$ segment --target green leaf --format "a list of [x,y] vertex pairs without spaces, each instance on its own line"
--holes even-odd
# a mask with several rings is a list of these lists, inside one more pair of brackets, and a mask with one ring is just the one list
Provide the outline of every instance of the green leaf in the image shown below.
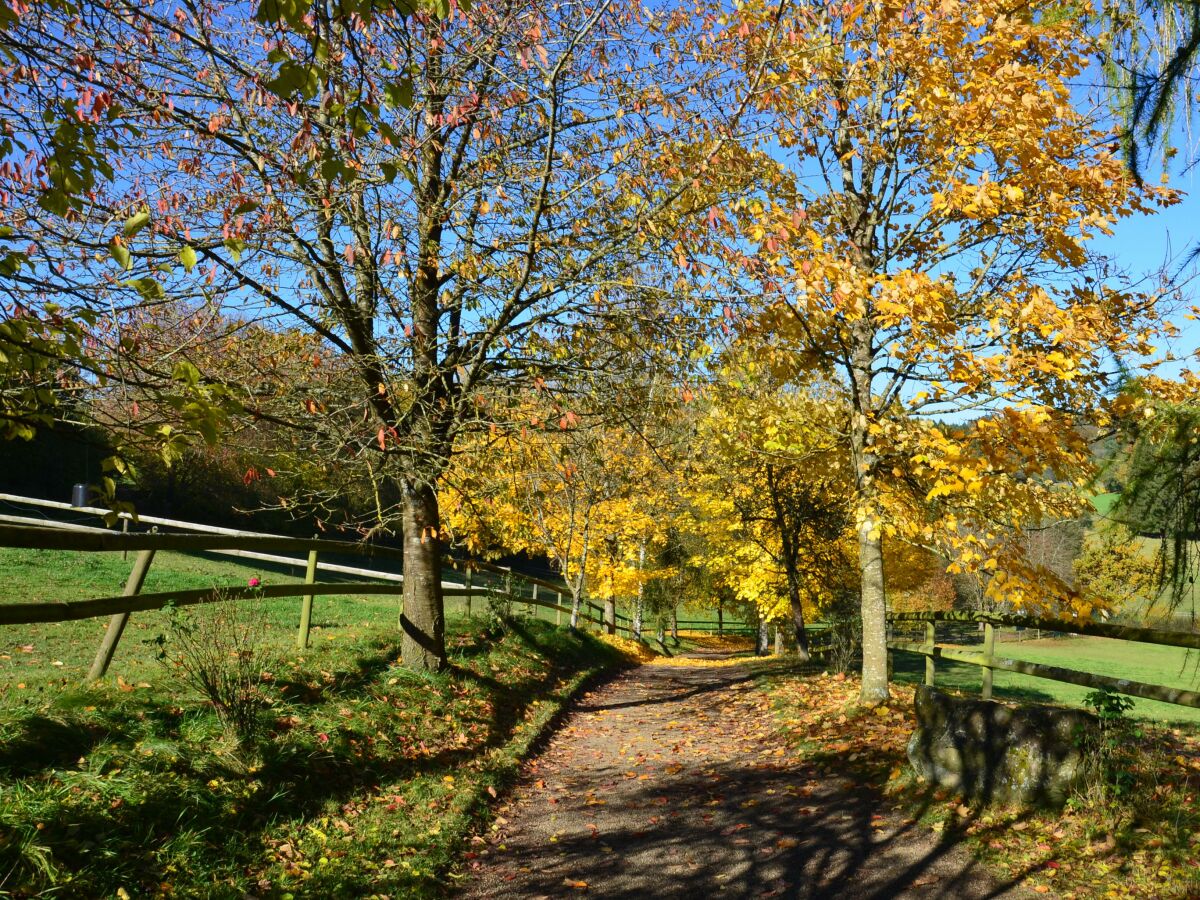
[[190,386],[194,387],[198,385],[201,377],[199,371],[195,365],[185,360],[182,360],[177,362],[172,373],[173,380],[180,381]]
[[165,292],[163,287],[157,280],[152,277],[141,277],[143,278],[134,279],[123,282],[126,286],[134,287],[144,300],[160,300],[165,298]]
[[109,244],[109,251],[111,256],[124,271],[129,271],[132,267],[132,261],[130,251],[115,239]]
[[226,249],[229,250],[235,262],[240,261],[240,257],[246,246],[244,241],[236,238],[228,238],[222,242]]
[[282,63],[276,77],[264,83],[265,87],[280,98],[287,99],[298,93],[308,99],[314,98],[319,87],[321,70],[317,65],[302,64],[289,61]]
[[335,182],[343,170],[343,165],[338,159],[326,159],[321,164],[320,170],[322,176],[327,182],[331,183]]
[[132,237],[149,224],[151,217],[148,209],[143,209],[126,220],[124,224],[124,235],[127,237]]
[[411,107],[413,100],[413,84],[411,78],[404,77],[385,85],[383,90],[385,106],[392,109],[405,108]]
[[307,31],[304,21],[304,16],[307,11],[307,4],[299,0],[262,0],[255,13],[255,20],[262,24],[272,25],[284,22],[296,30]]
[[181,263],[184,267],[186,271],[190,273],[195,267],[197,263],[197,255],[194,249],[190,246],[186,246],[180,251],[179,258]]
[[247,200],[237,206],[233,211],[232,215],[237,216],[256,210],[260,205],[259,201],[251,200]]
[[0,259],[0,275],[7,276],[13,276],[19,271],[22,265],[27,263],[27,258],[23,253],[11,252]]

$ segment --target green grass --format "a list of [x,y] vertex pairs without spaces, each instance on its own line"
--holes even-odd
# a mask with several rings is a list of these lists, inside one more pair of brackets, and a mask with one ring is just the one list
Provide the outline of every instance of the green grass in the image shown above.
[[[0,895],[115,896],[122,888],[130,896],[431,896],[452,889],[467,833],[485,814],[493,791],[513,777],[524,754],[585,678],[621,663],[616,652],[590,637],[534,621],[454,618],[448,627],[452,666],[445,674],[418,677],[400,667],[395,598],[317,597],[312,647],[300,654],[293,650],[298,600],[266,601],[262,641],[276,645],[284,661],[264,684],[271,706],[262,713],[266,736],[252,752],[236,750],[210,708],[156,659],[155,635],[166,632],[167,613],[135,613],[108,677],[94,687],[80,684],[104,625],[98,621],[0,628],[0,770]],[[9,602],[119,593],[130,562],[113,556],[2,552],[0,566]],[[289,576],[230,563],[161,554],[145,589],[245,583],[248,572],[278,582]]]
[[[995,655],[1144,682],[1194,690],[1200,689],[1200,654],[1182,649],[1093,637],[1079,637],[1016,642],[998,642]],[[1089,688],[1003,671],[994,672],[994,694],[997,698],[1082,706]],[[976,694],[981,689],[982,669],[969,664],[938,660],[935,683],[940,687]],[[1131,717],[1168,722],[1200,723],[1200,710],[1146,699],[1136,698]],[[924,657],[897,651],[895,655],[895,680],[904,683],[920,683],[924,677]]]

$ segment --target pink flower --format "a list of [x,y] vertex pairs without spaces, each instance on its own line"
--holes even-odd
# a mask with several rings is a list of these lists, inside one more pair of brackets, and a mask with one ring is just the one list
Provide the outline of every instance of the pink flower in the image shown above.
[[250,588],[254,588],[259,587],[261,583],[260,579],[256,576],[249,578],[248,584]]

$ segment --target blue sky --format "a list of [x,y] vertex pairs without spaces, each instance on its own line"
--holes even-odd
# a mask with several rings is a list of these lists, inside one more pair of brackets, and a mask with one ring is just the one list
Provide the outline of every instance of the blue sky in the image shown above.
[[[1172,176],[1170,185],[1186,194],[1179,204],[1152,215],[1138,215],[1116,223],[1112,237],[1099,236],[1092,245],[1112,259],[1118,268],[1134,278],[1153,275],[1163,270],[1178,278],[1185,304],[1200,304],[1200,282],[1197,278],[1200,265],[1187,262],[1189,255],[1200,247],[1200,173],[1192,172]],[[1172,317],[1182,331],[1171,347],[1177,355],[1188,355],[1200,348],[1200,323],[1188,321],[1179,316]],[[1179,365],[1170,365],[1163,374],[1178,372]],[[1146,173],[1148,177],[1158,179],[1152,169]]]

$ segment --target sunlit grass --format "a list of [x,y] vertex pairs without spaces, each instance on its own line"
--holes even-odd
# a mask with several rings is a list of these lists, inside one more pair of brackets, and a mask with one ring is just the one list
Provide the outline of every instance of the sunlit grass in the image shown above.
[[[286,662],[263,682],[271,705],[263,714],[267,735],[249,756],[226,736],[215,714],[158,661],[154,637],[165,632],[166,612],[134,614],[108,677],[93,687],[81,683],[104,627],[103,620],[0,629],[0,828],[0,892],[94,896],[175,894],[181,896],[427,896],[449,890],[466,835],[547,724],[586,677],[625,660],[593,637],[525,619],[451,618],[448,640],[452,667],[440,675],[416,675],[400,667],[395,598],[317,597],[311,647],[294,650],[299,599],[269,601],[261,638],[283,652]],[[128,565],[118,554],[85,563],[51,556],[31,566],[8,550],[0,559],[11,601],[119,593]],[[242,583],[257,570],[268,583],[290,577],[227,563],[162,554],[147,591]]]
[[[1001,643],[996,644],[996,655],[1114,677],[1192,690],[1200,689],[1200,655],[1195,651],[1095,637],[1075,637]],[[993,695],[997,698],[1082,706],[1090,688],[995,669]],[[939,659],[936,664],[936,682],[939,687],[977,694],[982,686],[982,671],[978,666]],[[1131,717],[1170,722],[1200,723],[1200,709],[1137,698]],[[898,652],[894,656],[896,681],[914,685],[924,680],[924,657]]]

